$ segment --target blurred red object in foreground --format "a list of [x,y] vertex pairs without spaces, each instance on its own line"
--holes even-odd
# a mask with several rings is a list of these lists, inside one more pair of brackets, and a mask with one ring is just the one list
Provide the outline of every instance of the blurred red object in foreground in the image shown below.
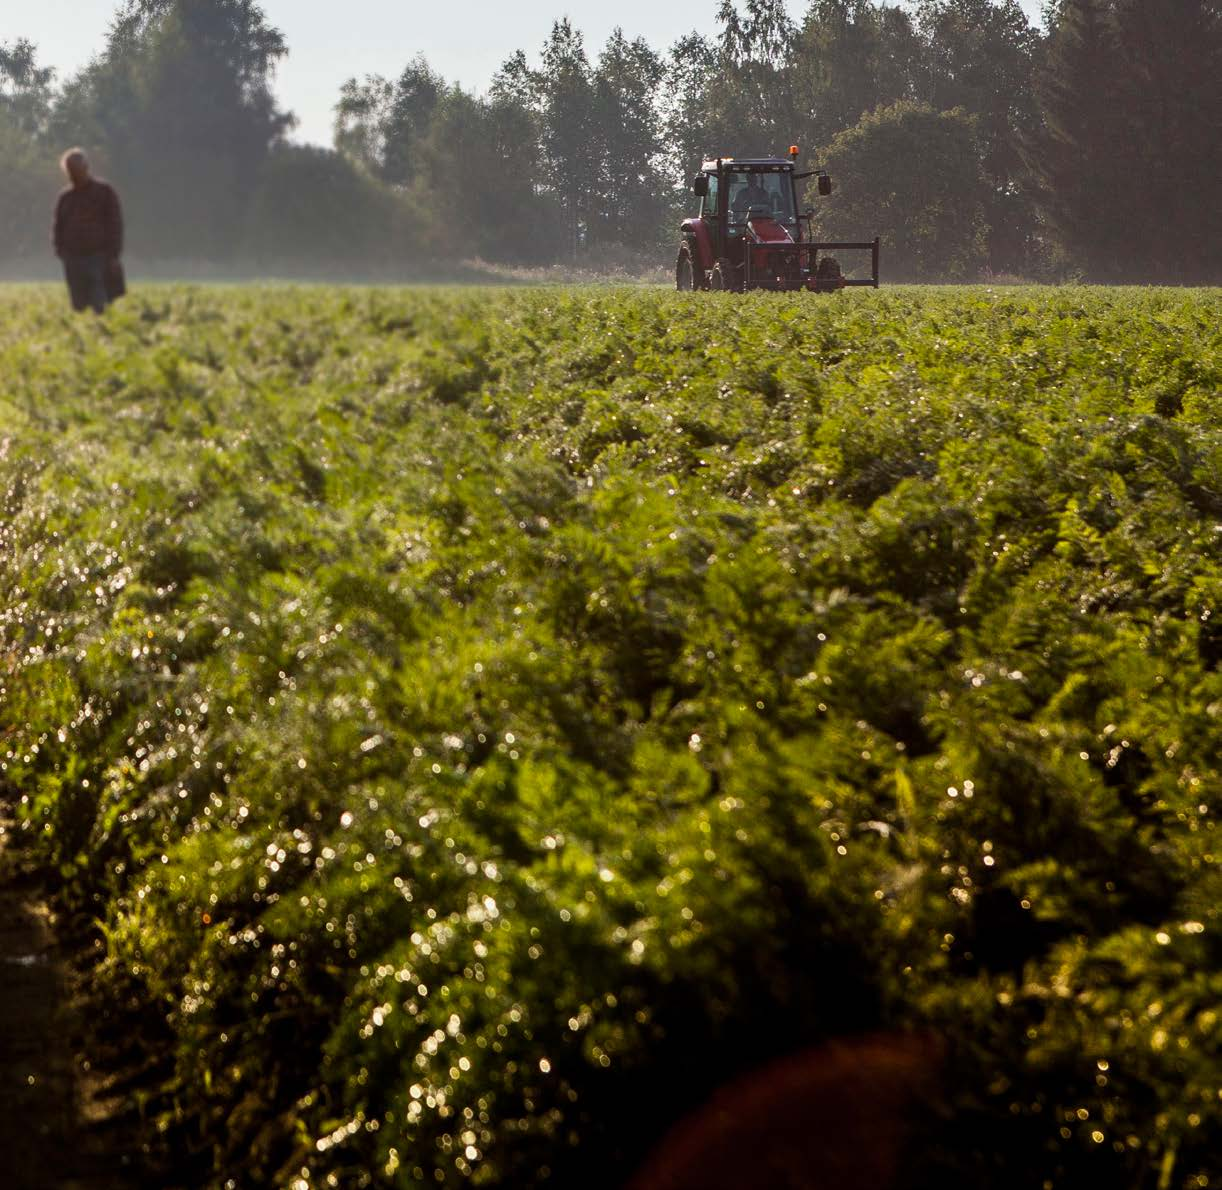
[[836,1041],[784,1058],[719,1089],[708,1103],[685,1118],[666,1135],[628,1186],[628,1190],[885,1190],[893,1184],[918,1111],[936,1093],[942,1048],[936,1039],[922,1035],[888,1034]]

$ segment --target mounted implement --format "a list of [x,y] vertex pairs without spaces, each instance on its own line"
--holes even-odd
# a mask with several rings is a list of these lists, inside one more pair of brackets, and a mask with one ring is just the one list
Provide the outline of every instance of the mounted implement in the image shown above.
[[[796,172],[798,149],[792,146],[788,157],[738,159],[725,157],[707,160],[692,181],[692,190],[701,200],[700,216],[683,221],[676,265],[676,288],[681,291],[771,289],[834,292],[849,286],[879,286],[879,238],[864,243],[816,242],[811,234],[812,209],[799,213],[797,182],[815,176],[819,196],[831,194],[831,177],[823,170]],[[871,277],[864,279],[846,278],[836,257],[826,253],[845,250],[871,251]]]

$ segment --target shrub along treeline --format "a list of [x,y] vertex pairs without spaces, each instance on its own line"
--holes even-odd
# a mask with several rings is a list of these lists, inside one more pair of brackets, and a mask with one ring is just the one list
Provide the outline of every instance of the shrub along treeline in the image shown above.
[[[55,295],[0,297],[0,789],[17,807],[21,843],[57,877],[61,902],[101,923],[100,992],[152,1052],[142,1092],[149,1126],[210,1185],[617,1187],[667,1124],[742,1071],[833,1037],[911,1030],[945,1040],[905,1187],[1199,1190],[1218,1174],[1222,902],[1216,829],[1222,780],[1222,295],[1065,289],[701,301],[664,293],[166,292],[121,306],[103,323],[76,324]],[[817,1133],[812,1146],[806,1178],[837,1140]]]
[[679,211],[693,206],[681,187],[706,152],[742,155],[783,151],[795,139],[839,174],[841,193],[821,210],[820,230],[828,237],[882,235],[891,277],[968,279],[983,274],[1193,283],[1222,278],[1222,135],[1222,11],[1215,0],[1054,0],[1045,32],[1031,26],[1017,0],[812,0],[796,22],[782,0],[719,4],[712,35],[691,34],[663,53],[617,30],[596,56],[566,19],[556,23],[534,66],[521,51],[509,58],[481,97],[444,81],[418,56],[395,78],[351,79],[337,98],[334,149],[297,150],[284,143],[292,118],[274,104],[270,73],[289,48],[256,4],[226,0],[124,0],[98,57],[60,87],[27,41],[0,44],[0,264],[41,251],[53,155],[68,143],[84,143],[122,188],[131,212],[133,252],[145,259],[196,260],[249,268],[403,273],[466,256],[513,265],[666,261]]

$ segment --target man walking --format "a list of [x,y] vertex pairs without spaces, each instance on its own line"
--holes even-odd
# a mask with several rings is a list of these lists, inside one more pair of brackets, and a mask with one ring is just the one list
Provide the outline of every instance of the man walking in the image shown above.
[[81,311],[90,308],[99,313],[125,290],[119,258],[122,250],[123,226],[119,197],[110,185],[93,177],[83,151],[76,147],[63,155],[61,165],[71,184],[61,192],[57,201],[53,229],[53,244],[56,255],[62,260],[74,310]]

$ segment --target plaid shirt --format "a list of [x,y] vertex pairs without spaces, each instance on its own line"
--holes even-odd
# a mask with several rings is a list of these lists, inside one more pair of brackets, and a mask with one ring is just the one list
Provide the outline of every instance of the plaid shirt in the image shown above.
[[83,256],[99,254],[116,259],[121,254],[123,239],[123,222],[118,196],[109,184],[91,178],[79,187],[69,187],[62,191],[57,201],[53,229],[53,244],[56,255],[60,257]]

